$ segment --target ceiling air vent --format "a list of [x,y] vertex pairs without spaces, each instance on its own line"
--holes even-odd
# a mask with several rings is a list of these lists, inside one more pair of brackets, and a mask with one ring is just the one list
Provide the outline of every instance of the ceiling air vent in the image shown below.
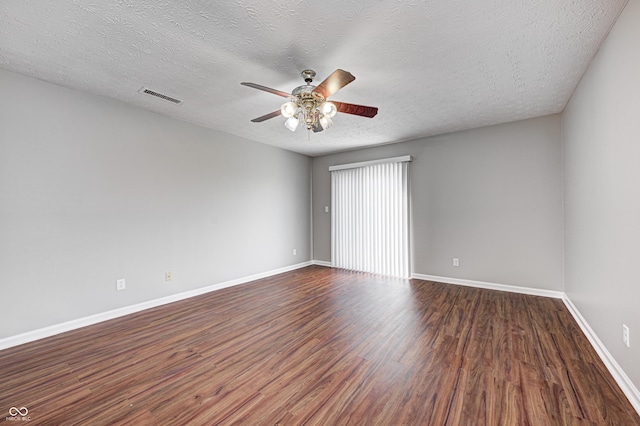
[[141,93],[156,97],[173,103],[178,105],[182,103],[182,101],[177,99],[152,90],[144,87],[143,87],[138,91]]

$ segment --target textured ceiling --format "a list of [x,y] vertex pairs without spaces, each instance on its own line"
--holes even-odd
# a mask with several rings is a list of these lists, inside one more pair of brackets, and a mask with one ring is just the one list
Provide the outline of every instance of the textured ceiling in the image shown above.
[[[515,0],[384,1],[380,0],[260,1],[80,0],[40,1],[2,0],[0,4],[0,67],[68,87],[105,96],[206,127],[312,156],[373,145],[384,144],[560,112],[627,0]],[[239,85],[245,80],[288,92],[304,83],[299,72],[307,68],[315,69],[318,83],[338,67],[351,72],[357,79],[330,98],[337,100],[380,107],[377,117],[370,119],[338,113],[332,129],[307,137],[307,130],[287,131],[280,116],[260,124],[249,120],[278,109],[284,98]],[[143,86],[184,101],[178,105],[137,93]]]

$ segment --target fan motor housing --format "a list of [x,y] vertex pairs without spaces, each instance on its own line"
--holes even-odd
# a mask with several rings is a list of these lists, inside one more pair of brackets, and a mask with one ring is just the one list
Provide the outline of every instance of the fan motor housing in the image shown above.
[[293,88],[292,95],[295,96],[299,96],[305,94],[311,94],[313,91],[317,86],[306,84],[308,85],[303,85],[299,86],[294,89]]

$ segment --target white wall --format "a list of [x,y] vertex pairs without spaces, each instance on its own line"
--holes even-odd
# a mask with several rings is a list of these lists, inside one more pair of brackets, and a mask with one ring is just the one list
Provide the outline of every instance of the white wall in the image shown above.
[[[611,354],[633,382],[636,388],[640,388],[640,58],[638,51],[640,36],[640,1],[632,0],[628,4],[578,86],[563,114],[565,213],[565,291]],[[625,347],[622,342],[622,323],[631,328],[631,348]]]
[[[0,292],[3,301],[0,338],[6,337],[98,313],[310,260],[310,158],[192,125],[100,97],[87,95],[0,69]],[[126,278],[127,291],[115,292],[115,279]],[[164,279],[165,271],[173,272],[173,282],[167,283]]]
[[[412,207],[413,273],[557,291],[563,291],[562,247],[562,173],[560,116],[555,115],[418,140],[313,158],[313,191],[314,259],[324,261],[331,261],[330,214],[324,212],[324,206],[330,206],[330,165],[349,163],[409,154],[415,158],[410,165]],[[460,258],[460,267],[452,267],[452,257]]]

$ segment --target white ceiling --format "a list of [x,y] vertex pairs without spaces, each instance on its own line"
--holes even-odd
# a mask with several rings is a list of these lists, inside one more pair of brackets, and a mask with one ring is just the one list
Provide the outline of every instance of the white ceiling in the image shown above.
[[[0,67],[71,88],[101,95],[203,126],[312,156],[373,145],[391,143],[560,112],[627,0],[393,0],[258,1],[160,0],[53,0],[45,1],[1,0],[0,5]],[[309,67],[317,72],[316,84],[338,68],[350,71],[357,79],[330,99],[379,107],[379,114],[372,119],[338,113],[330,130],[308,136],[306,130],[287,131],[280,116],[259,124],[249,120],[280,108],[282,97],[239,85],[244,80],[287,92],[304,83],[299,73]],[[179,106],[137,92],[142,86],[184,100]]]

